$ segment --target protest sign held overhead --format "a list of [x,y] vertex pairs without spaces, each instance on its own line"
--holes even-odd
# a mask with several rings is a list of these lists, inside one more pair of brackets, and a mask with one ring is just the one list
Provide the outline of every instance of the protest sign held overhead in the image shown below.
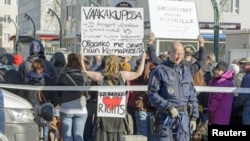
[[195,2],[170,1],[166,0],[149,0],[150,19],[150,23],[151,31],[155,33],[155,37],[158,38],[180,39],[196,39],[199,34],[199,27],[196,9],[196,5]]
[[119,55],[131,55],[136,56],[140,55],[143,49],[144,26],[143,13],[143,8],[121,8],[99,7],[82,7],[81,16],[81,46],[85,55],[108,55],[112,54]]
[[126,105],[126,92],[124,91],[99,91],[98,96],[97,114],[98,117],[119,117],[123,118],[125,117]]

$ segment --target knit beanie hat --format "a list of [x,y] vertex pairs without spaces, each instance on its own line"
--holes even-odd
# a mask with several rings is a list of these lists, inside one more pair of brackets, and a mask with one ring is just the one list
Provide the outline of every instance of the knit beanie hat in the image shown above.
[[20,54],[15,54],[13,57],[13,64],[18,65],[20,65],[23,61],[22,55]]
[[131,71],[131,65],[129,63],[125,62],[121,62],[119,65],[120,69],[123,71]]
[[218,62],[218,63],[215,68],[220,70],[224,71],[224,72],[228,70],[228,65],[229,67],[228,63],[224,62],[225,61],[222,61]]

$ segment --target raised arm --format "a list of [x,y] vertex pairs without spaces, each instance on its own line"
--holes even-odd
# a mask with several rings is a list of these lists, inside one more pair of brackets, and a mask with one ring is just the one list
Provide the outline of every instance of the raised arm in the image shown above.
[[153,32],[150,34],[149,40],[148,38],[147,49],[148,53],[150,58],[155,65],[158,65],[159,64],[163,62],[158,58],[156,54],[155,47],[154,48],[153,44],[155,40],[155,36]]
[[93,81],[101,81],[103,77],[102,73],[93,71],[87,71],[85,72],[89,78],[90,79]]
[[198,37],[199,45],[199,49],[198,54],[199,52],[199,57],[197,61],[191,65],[190,70],[193,76],[196,72],[198,72],[199,69],[205,64],[206,54],[206,50],[204,46],[204,40],[202,36],[200,34]]
[[144,69],[146,56],[146,52],[144,51],[142,55],[141,61],[139,66],[136,71],[137,72],[122,71],[121,72],[122,75],[124,80],[126,81],[133,80],[137,78],[141,75],[142,75]]

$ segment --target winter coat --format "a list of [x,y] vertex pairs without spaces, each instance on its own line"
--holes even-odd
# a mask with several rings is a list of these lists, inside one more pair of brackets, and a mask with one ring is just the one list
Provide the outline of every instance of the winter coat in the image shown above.
[[[131,95],[132,98],[133,96],[133,105],[137,111],[141,111],[154,112],[156,111],[155,107],[152,106],[148,99],[147,95],[147,91],[134,91]],[[143,74],[133,81],[132,80],[132,85],[147,85],[148,83],[148,79],[150,79],[146,76],[149,75],[150,75],[150,63],[146,63],[145,65]],[[131,101],[131,98],[130,99]]]
[[[249,93],[250,95],[249,91],[248,93],[239,93],[238,97],[236,101],[236,107],[242,108],[244,106],[250,106],[250,97]],[[250,82],[249,84],[250,80],[250,72],[249,72],[245,74],[242,80],[240,87],[243,88],[250,88]]]
[[[234,97],[233,93],[214,92],[209,94],[208,106],[208,110],[210,119],[209,122],[213,124],[215,124],[228,125],[230,121],[231,111],[232,111],[233,95]],[[209,86],[226,87],[234,87],[233,80],[234,72],[231,70],[229,70],[227,71],[217,78],[211,80],[210,79]]]
[[[65,68],[64,72],[60,74],[58,80],[57,85],[60,86],[75,86],[75,85],[66,75],[66,73],[73,79],[78,86],[87,86],[90,84],[86,84],[90,81],[87,81],[87,76],[83,74],[81,70],[67,67],[68,68]],[[80,99],[82,95],[83,96],[81,92],[79,91],[59,91],[60,98],[60,102],[61,104],[67,102],[72,101],[78,99]],[[82,106],[86,106],[86,100],[83,104],[82,102]]]
[[[172,64],[169,60],[168,60],[161,64],[156,66],[151,73],[148,85],[148,91],[147,95],[150,102],[153,106],[155,106],[160,113],[161,120],[165,120],[166,116],[168,116],[164,113],[173,107],[179,107],[186,106],[190,103],[192,103],[193,107],[192,120],[196,120],[199,116],[198,109],[198,102],[192,80],[192,74],[196,73],[200,68],[201,64],[199,66],[198,62],[197,62],[189,66],[183,62],[177,65]],[[192,67],[196,68],[196,72],[195,69],[191,69]],[[194,72],[191,71],[193,70]]]
[[[45,78],[45,85],[49,86],[53,86],[57,83],[56,82],[57,77],[56,70],[53,64],[47,60],[46,59],[44,55],[36,54],[30,56],[19,66],[18,71],[21,75],[24,82],[26,84],[29,82],[25,81],[25,77],[27,76],[28,72],[30,72],[32,70],[31,66],[33,61],[37,59],[41,59],[45,66],[45,70],[44,71],[51,75],[50,76]],[[55,95],[54,96],[54,91],[43,91],[44,96],[45,96],[48,101],[52,101]]]
[[[38,74],[33,70],[31,70],[31,71],[27,73],[25,79],[25,83],[29,85],[42,86],[46,85],[45,84],[45,79],[50,76],[50,75],[44,72],[40,73],[42,74]],[[36,90],[29,90],[31,91],[27,91],[25,97],[32,105],[34,107],[36,107],[43,103],[44,103],[48,100],[46,98],[46,101],[39,101],[38,95],[38,91]]]

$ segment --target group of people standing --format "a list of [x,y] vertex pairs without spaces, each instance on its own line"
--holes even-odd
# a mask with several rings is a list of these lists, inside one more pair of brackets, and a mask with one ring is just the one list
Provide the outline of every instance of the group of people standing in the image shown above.
[[[248,117],[250,101],[248,94],[239,94],[219,92],[197,92],[194,86],[233,87],[249,87],[248,82],[250,69],[250,58],[243,58],[233,64],[229,64],[223,61],[215,62],[215,57],[213,53],[206,53],[202,36],[198,35],[199,49],[195,54],[185,49],[180,41],[173,41],[170,45],[167,54],[156,56],[154,45],[155,36],[152,32],[148,41],[147,51],[142,52],[141,58],[136,58],[129,56],[118,56],[114,55],[104,56],[95,56],[90,59],[84,56],[83,52],[77,53],[70,53],[67,57],[61,52],[56,52],[49,61],[47,60],[44,53],[44,48],[41,42],[37,40],[32,41],[30,45],[30,56],[25,60],[19,62],[18,66],[14,66],[13,62],[8,64],[14,68],[5,69],[1,83],[17,84],[59,86],[76,86],[103,85],[104,81],[110,81],[114,84],[123,83],[119,85],[148,85],[148,91],[127,91],[127,104],[126,111],[132,115],[134,123],[134,134],[146,136],[149,141],[168,141],[172,140],[181,141],[190,140],[197,129],[197,121],[200,120],[203,125],[212,124],[227,125],[233,123],[234,115],[234,111],[242,110],[242,124],[249,124],[250,119]],[[58,140],[69,141],[119,141],[123,125],[122,120],[115,118],[96,118],[96,112],[97,96],[98,92],[73,91],[15,91],[9,90],[29,100],[34,108],[43,103],[52,102],[55,107],[54,117],[47,128],[47,135],[50,141],[55,141],[55,132],[58,131],[59,135]],[[1,57],[2,67],[6,61],[3,56],[8,53],[4,53]],[[59,103],[54,103],[55,96],[59,97]]]

